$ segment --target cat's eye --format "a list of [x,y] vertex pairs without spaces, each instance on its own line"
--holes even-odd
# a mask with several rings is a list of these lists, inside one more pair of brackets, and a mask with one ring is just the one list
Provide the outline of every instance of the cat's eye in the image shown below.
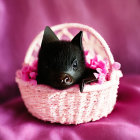
[[73,70],[77,70],[78,66],[78,62],[76,58],[73,62],[73,65],[72,63]]

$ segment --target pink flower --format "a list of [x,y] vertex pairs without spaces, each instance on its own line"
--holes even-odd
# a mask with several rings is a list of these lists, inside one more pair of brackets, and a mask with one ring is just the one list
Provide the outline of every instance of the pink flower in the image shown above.
[[25,81],[29,81],[30,80],[28,74],[24,73],[24,75],[22,72],[22,79]]
[[29,81],[31,85],[37,85],[37,81],[35,80],[31,80]]
[[112,66],[113,69],[118,70],[121,68],[121,64],[118,62],[114,62],[114,64]]
[[36,60],[35,59],[32,65],[32,69],[37,72],[38,61]]
[[21,68],[21,73],[22,75],[21,76],[24,81],[29,81],[32,85],[36,85],[37,83],[36,79],[37,75],[37,60],[35,60],[32,65],[27,64],[23,65],[22,70]]
[[88,55],[89,51],[84,51],[84,54],[85,56]]
[[89,64],[86,60],[86,67],[97,70],[98,74],[94,74],[98,79],[98,83],[100,84],[107,80],[106,76],[107,78],[108,69],[107,64],[108,66],[108,61],[101,59],[101,56],[96,55],[94,58],[90,59],[90,60]]
[[[86,62],[86,67],[93,69],[95,69],[98,73],[99,74],[95,73],[94,74],[97,79],[98,77],[98,83],[101,84],[106,81],[108,80],[109,75],[108,70],[108,66],[109,64],[107,59],[103,59],[101,56],[97,55],[96,56],[88,61],[87,61]],[[114,70],[119,70],[121,66],[120,63],[116,62],[114,62],[114,65],[113,63],[112,67]],[[85,58],[86,56],[87,58],[88,52],[89,51],[85,51]],[[86,60],[88,59],[86,58]]]
[[35,72],[30,72],[29,74],[30,78],[35,80],[36,79],[37,73]]
[[24,65],[22,68],[22,73],[24,74],[25,73],[29,73],[31,71],[31,67],[28,65]]

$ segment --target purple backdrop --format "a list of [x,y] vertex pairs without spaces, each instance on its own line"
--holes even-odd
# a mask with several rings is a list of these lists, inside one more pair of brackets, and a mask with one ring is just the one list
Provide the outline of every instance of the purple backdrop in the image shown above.
[[[42,140],[48,137],[55,140],[62,139],[75,139],[79,140],[86,139],[110,139],[114,140],[129,139],[136,139],[140,138],[140,115],[137,107],[140,106],[140,57],[140,0],[71,0],[22,0],[0,0],[0,101],[1,105],[0,110],[0,139],[4,140],[27,139],[26,134],[30,135],[28,139],[39,139],[39,136]],[[109,45],[116,61],[119,61],[122,65],[122,70],[124,74],[126,74],[122,80],[120,85],[118,101],[114,111],[109,117],[95,123],[89,123],[82,125],[70,127],[66,126],[47,124],[40,121],[32,117],[25,108],[22,101],[19,96],[19,91],[14,80],[15,76],[15,71],[20,68],[29,45],[33,39],[46,25],[50,26],[68,22],[76,22],[89,25],[97,30],[102,35]],[[130,112],[128,111],[128,107],[130,108]]]

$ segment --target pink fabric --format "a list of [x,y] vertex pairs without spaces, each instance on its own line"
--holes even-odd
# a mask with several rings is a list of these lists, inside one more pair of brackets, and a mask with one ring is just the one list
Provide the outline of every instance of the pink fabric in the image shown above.
[[[139,109],[140,103],[140,60],[139,56],[140,48],[140,30],[139,26],[140,22],[140,2],[137,0],[118,0],[114,1],[110,0],[75,0],[77,1],[71,0],[67,1],[61,0],[57,1],[51,0],[36,0],[32,1],[26,0],[0,0],[0,104],[1,102],[0,111],[0,140],[17,140],[15,139],[25,140],[52,139],[50,140],[71,139],[81,140],[86,139],[90,140],[94,139],[106,140],[104,139],[117,140],[139,140],[140,136],[140,113]],[[26,51],[33,38],[47,25],[55,25],[65,22],[77,22],[89,25],[96,29],[104,38],[108,43],[115,58],[115,61],[121,62],[123,73],[128,74],[122,78],[120,85],[117,103],[113,112],[106,118],[101,119],[100,121],[74,126],[67,126],[56,124],[45,123],[31,116],[27,111],[22,101],[19,96],[19,91],[15,82],[15,71],[21,67]],[[138,74],[134,76],[127,76],[130,74]],[[11,98],[15,98],[10,101]]]

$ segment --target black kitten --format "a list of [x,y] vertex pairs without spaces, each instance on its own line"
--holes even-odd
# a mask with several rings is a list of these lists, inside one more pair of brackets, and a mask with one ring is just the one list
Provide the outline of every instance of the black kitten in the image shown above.
[[84,52],[82,44],[82,31],[79,32],[72,40],[73,41],[60,41],[51,29],[47,26],[45,29],[43,38],[41,46],[38,57],[38,73],[37,80],[38,84],[46,84],[51,86],[57,89],[65,89],[71,86],[76,83],[79,83],[82,77],[82,76],[85,72],[85,63]]

